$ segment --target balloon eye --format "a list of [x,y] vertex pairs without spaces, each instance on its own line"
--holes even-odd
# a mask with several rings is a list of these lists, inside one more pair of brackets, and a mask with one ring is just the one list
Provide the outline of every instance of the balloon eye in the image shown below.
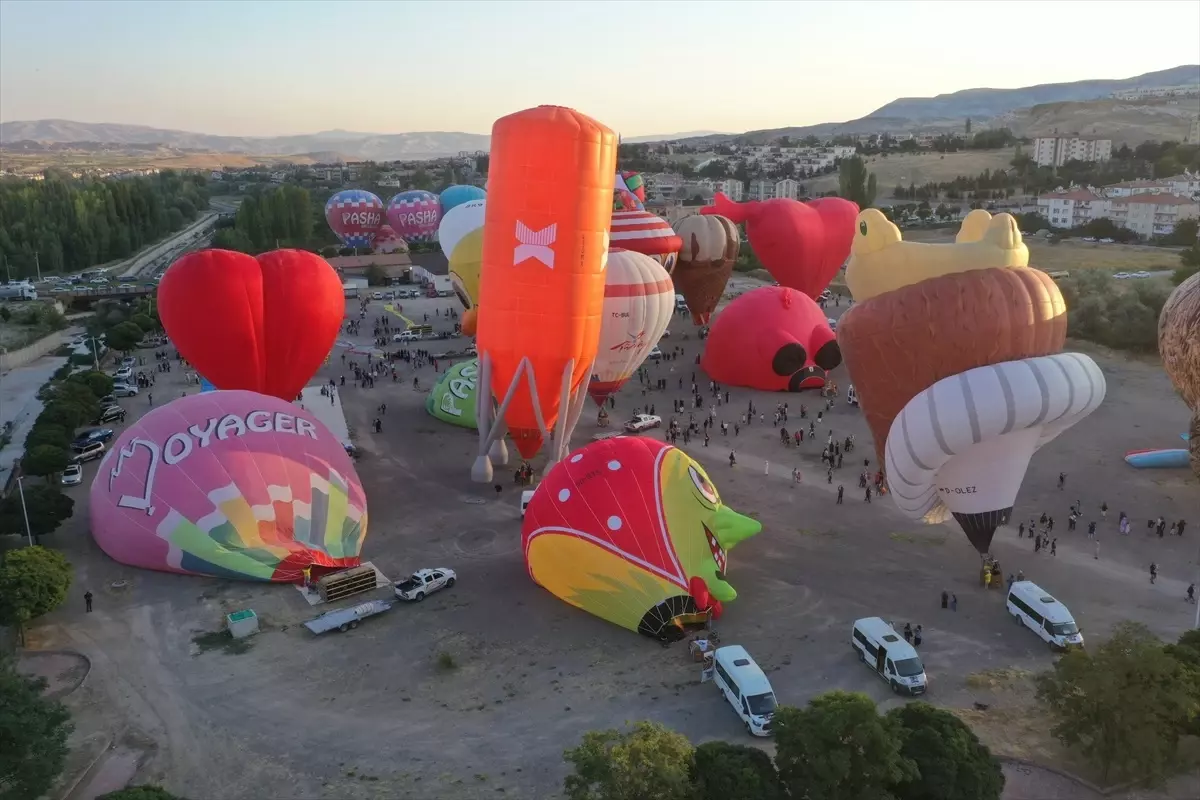
[[719,502],[719,498],[714,487],[712,485],[709,480],[693,467],[689,466],[688,469],[689,475],[694,485],[704,499],[715,505]]
[[859,223],[859,228],[861,235],[865,237],[867,234],[867,222],[863,221]]

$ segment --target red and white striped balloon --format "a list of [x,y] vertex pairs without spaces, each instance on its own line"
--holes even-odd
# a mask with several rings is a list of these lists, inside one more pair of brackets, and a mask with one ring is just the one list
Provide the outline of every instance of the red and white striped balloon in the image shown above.
[[613,213],[610,231],[610,247],[627,249],[650,256],[660,263],[669,274],[673,269],[682,246],[682,239],[675,232],[667,221],[649,212],[642,210],[618,211]]

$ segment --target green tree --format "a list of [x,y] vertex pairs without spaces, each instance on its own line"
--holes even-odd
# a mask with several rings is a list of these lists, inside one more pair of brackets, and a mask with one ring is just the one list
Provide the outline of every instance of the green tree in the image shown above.
[[142,329],[132,322],[127,321],[118,324],[107,332],[107,343],[110,348],[123,352],[132,351],[143,336]]
[[158,786],[143,785],[129,787],[100,796],[97,800],[183,800]]
[[1071,651],[1058,660],[1053,669],[1038,677],[1038,698],[1057,721],[1051,733],[1068,746],[1077,748],[1101,773],[1105,780],[1127,778],[1160,780],[1175,762],[1180,734],[1187,725],[1196,703],[1195,687],[1183,665],[1165,651],[1160,641],[1143,625],[1128,622],[1120,624],[1110,638],[1092,649]]
[[1181,266],[1175,270],[1172,277],[1172,281],[1175,285],[1179,285],[1193,275],[1200,271],[1200,243],[1196,243],[1181,252],[1180,257]]
[[0,619],[20,629],[30,621],[58,607],[65,601],[72,577],[71,565],[60,552],[34,545],[6,552],[0,564]]
[[1194,736],[1200,736],[1200,629],[1192,629],[1182,634],[1178,642],[1165,647],[1165,652],[1183,666],[1192,685],[1196,703],[1190,714],[1190,721],[1186,728],[1186,732]]
[[17,672],[10,661],[4,660],[0,662],[0,790],[0,800],[23,800],[39,797],[48,792],[63,768],[68,751],[66,741],[72,729],[69,712],[61,703],[45,698],[46,679],[26,677]]
[[[22,491],[10,493],[7,497],[0,501],[0,533],[26,536],[25,519],[28,514],[29,529],[37,541],[41,536],[52,532],[58,528],[61,523],[72,516],[74,508],[74,500],[53,485],[26,486]],[[24,497],[24,507],[22,507],[22,493]]]
[[139,313],[134,315],[130,318],[130,322],[138,326],[141,331],[145,333],[149,333],[155,329],[156,325],[155,321],[149,316],[145,314]]
[[101,398],[111,394],[114,382],[112,377],[102,372],[96,371],[87,371],[73,374],[69,379],[70,382],[80,383],[88,388],[94,398]]
[[388,285],[389,280],[386,269],[380,265],[372,263],[368,265],[365,274],[369,285],[376,286]]
[[880,716],[873,701],[866,694],[832,691],[814,698],[805,709],[781,707],[772,721],[777,745],[776,764],[784,784],[794,800],[892,800],[891,787],[917,775],[915,765],[901,755],[902,737],[897,720]]
[[865,161],[858,155],[840,161],[838,168],[839,174],[839,196],[845,199],[853,201],[862,209],[872,206],[876,197],[877,187],[875,175],[867,171]]
[[914,702],[892,709],[886,716],[895,720],[901,728],[903,741],[901,755],[916,764],[918,774],[895,785],[892,791],[899,800],[1000,800],[1006,782],[1000,764],[967,725],[950,713],[923,702]]
[[777,771],[769,756],[763,751],[753,747],[712,740],[695,748],[692,779],[695,789],[695,800],[783,800],[786,796]]
[[1052,228],[1049,220],[1044,216],[1037,212],[1029,212],[1016,215],[1019,229],[1025,234],[1034,234],[1042,230],[1051,230]]
[[39,445],[27,451],[21,459],[22,470],[29,475],[47,477],[63,472],[70,463],[70,458],[66,450],[52,445]]
[[72,438],[70,433],[62,426],[51,424],[42,424],[40,422],[34,425],[26,439],[24,445],[27,452],[39,446],[49,446],[58,448],[64,451],[68,449]]
[[72,433],[85,422],[85,410],[76,405],[71,403],[52,400],[40,413],[37,420],[38,424],[47,424],[61,427]]
[[640,720],[631,731],[624,732],[613,729],[586,732],[579,746],[565,751],[564,758],[573,769],[564,782],[564,793],[569,800],[692,800],[691,768],[693,751],[690,742],[683,736],[657,723]]
[[82,412],[84,423],[90,422],[100,411],[99,402],[97,397],[89,386],[77,381],[64,381],[54,387],[51,397],[51,402],[64,404],[76,407]]

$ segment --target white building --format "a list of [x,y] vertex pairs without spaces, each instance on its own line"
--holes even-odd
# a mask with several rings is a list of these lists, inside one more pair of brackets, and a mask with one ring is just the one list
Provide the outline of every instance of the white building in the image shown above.
[[775,182],[764,180],[759,180],[750,182],[748,193],[748,199],[753,200],[765,200],[774,198],[775,186]]
[[787,178],[776,182],[774,189],[774,196],[777,198],[785,198],[795,200],[799,198],[799,189],[800,185],[795,179]]
[[1050,221],[1051,227],[1066,229],[1081,226],[1095,218],[1109,215],[1111,201],[1088,189],[1073,189],[1068,191],[1061,191],[1039,196],[1037,203],[1039,213]]
[[730,199],[736,202],[740,202],[744,199],[745,193],[745,188],[742,181],[735,179],[727,179],[714,182],[713,187],[714,191],[718,191],[724,194]]
[[1101,162],[1111,159],[1112,151],[1112,140],[1086,137],[1073,136],[1069,137],[1039,137],[1034,140],[1031,156],[1038,166],[1061,166],[1068,161],[1075,160],[1087,162]]
[[1190,218],[1200,218],[1200,202],[1195,199],[1167,194],[1140,194],[1111,201],[1111,209],[1107,215],[1116,224],[1129,229],[1143,237],[1148,237],[1166,235],[1172,232],[1179,221]]
[[1200,173],[1186,172],[1182,174],[1163,179],[1163,183],[1167,185],[1170,194],[1186,198],[1195,198],[1200,197]]

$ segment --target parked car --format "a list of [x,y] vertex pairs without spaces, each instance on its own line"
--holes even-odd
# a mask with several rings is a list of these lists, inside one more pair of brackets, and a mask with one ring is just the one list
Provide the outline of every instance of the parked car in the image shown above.
[[837,328],[837,320],[832,318],[827,318],[827,323],[829,326],[830,330],[836,332]]
[[453,586],[456,581],[456,573],[452,570],[445,568],[429,568],[417,570],[406,580],[396,585],[394,594],[400,599],[408,601],[420,602],[429,594]]
[[106,449],[104,441],[94,441],[81,449],[72,457],[71,461],[76,464],[81,464],[85,462],[102,458]]
[[70,464],[62,474],[61,479],[61,484],[65,486],[79,485],[82,481],[82,467],[77,464]]
[[118,404],[117,403],[117,399],[114,394],[110,394],[100,399],[99,404],[100,402],[101,407],[106,407]]
[[124,422],[126,415],[126,411],[118,405],[109,405],[103,409],[95,421],[96,425],[118,422]]
[[646,358],[653,360],[658,360],[663,357],[663,353],[661,349],[656,345],[655,345],[650,352]]
[[114,380],[118,382],[126,382],[132,380],[133,376],[131,367],[123,367],[114,372]]
[[137,358],[130,356],[122,359],[119,365],[121,369],[127,368],[132,369],[137,363]]
[[86,431],[78,436],[71,443],[71,449],[79,452],[96,441],[103,443],[110,441],[115,436],[115,432],[111,429],[105,428],[97,428]]
[[646,414],[635,414],[632,418],[624,423],[624,430],[629,433],[638,433],[649,429],[661,427],[662,421],[660,417]]
[[139,392],[138,387],[130,384],[118,383],[113,386],[113,394],[118,398],[136,396]]

